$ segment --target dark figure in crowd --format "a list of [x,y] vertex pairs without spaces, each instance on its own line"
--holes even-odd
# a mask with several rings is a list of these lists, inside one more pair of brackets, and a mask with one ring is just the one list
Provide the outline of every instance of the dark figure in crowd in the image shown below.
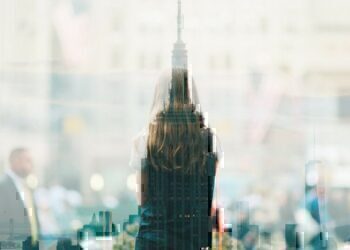
[[[196,90],[188,75],[187,71],[182,69],[173,69],[171,78],[161,80],[156,89],[152,112],[153,116],[145,136],[138,139],[136,150],[142,163],[140,171],[140,218],[140,226],[136,242],[136,249],[140,250],[145,249],[207,249],[211,246],[213,225],[218,223],[213,222],[213,201],[214,185],[218,162],[218,156],[215,144],[215,137],[210,128],[205,125],[204,118],[196,105]],[[142,139],[144,138],[144,146],[140,146]],[[145,147],[145,151],[141,153],[143,147]]]
[[326,206],[325,187],[325,169],[322,163],[318,161],[312,161],[307,164],[306,169],[306,174],[305,197],[305,208],[309,213],[318,226],[318,231],[311,239],[309,243],[313,250],[324,250],[329,249],[328,242],[326,238],[327,230],[326,225],[329,221],[329,217]]
[[322,205],[325,201],[323,196],[324,190],[323,192],[323,187],[316,187],[310,190],[309,190],[307,194],[306,195],[306,209],[310,214],[312,218],[316,221],[318,226],[319,226],[320,232],[318,233],[311,239],[310,244],[315,250],[324,249],[328,249],[326,243],[325,232],[323,232],[321,222],[321,214],[320,209],[322,209]]
[[9,159],[9,166],[0,182],[0,223],[1,231],[9,230],[9,237],[26,240],[29,236],[34,246],[37,243],[39,232],[39,226],[36,208],[35,205],[31,188],[27,185],[26,178],[33,170],[32,158],[29,151],[25,148],[16,148],[11,153]]

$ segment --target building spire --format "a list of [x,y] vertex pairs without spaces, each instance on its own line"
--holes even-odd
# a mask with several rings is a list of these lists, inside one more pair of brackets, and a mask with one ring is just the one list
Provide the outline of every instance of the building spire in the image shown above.
[[178,0],[178,4],[177,23],[177,40],[174,46],[172,54],[172,68],[180,68],[187,69],[187,52],[185,43],[182,40],[183,21],[182,8],[181,0]]
[[182,9],[181,0],[178,0],[178,8],[177,25],[177,40],[180,41],[182,40],[182,29],[184,28],[183,25],[183,20]]

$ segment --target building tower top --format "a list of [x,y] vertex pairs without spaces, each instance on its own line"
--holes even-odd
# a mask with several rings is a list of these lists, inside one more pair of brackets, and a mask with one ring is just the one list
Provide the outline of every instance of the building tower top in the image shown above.
[[187,69],[187,52],[185,43],[182,40],[182,31],[184,27],[183,22],[182,7],[181,0],[178,0],[178,4],[177,23],[177,40],[174,46],[172,54],[172,68],[180,68]]
[[181,0],[178,0],[178,7],[177,24],[177,41],[182,41],[182,29],[184,28],[183,21],[182,8],[181,4]]

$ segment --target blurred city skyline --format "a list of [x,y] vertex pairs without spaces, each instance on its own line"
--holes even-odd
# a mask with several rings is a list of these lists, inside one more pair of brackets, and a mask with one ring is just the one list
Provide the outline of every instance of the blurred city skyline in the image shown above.
[[[171,67],[171,51],[176,38],[176,1],[164,0],[107,0],[103,1],[73,0],[27,0],[2,0],[0,12],[0,153],[0,170],[5,168],[9,151],[18,144],[28,146],[35,156],[39,185],[48,187],[57,184],[79,191],[85,204],[99,204],[101,195],[117,196],[126,189],[132,193],[133,172],[129,165],[132,140],[147,124],[156,81],[163,71]],[[265,189],[273,199],[287,189],[299,194],[303,192],[305,163],[315,159],[324,161],[329,168],[330,188],[349,189],[350,165],[349,147],[350,97],[350,18],[348,12],[350,2],[346,0],[277,0],[259,1],[217,0],[195,0],[183,2],[184,22],[184,39],[189,55],[189,61],[199,93],[202,111],[208,113],[209,123],[218,133],[225,155],[225,165],[221,179],[223,203],[227,204]],[[272,186],[279,190],[268,190]]]

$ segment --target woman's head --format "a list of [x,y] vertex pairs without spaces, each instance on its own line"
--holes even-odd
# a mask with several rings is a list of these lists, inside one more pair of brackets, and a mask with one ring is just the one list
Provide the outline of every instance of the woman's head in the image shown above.
[[152,119],[149,126],[149,130],[147,142],[147,157],[155,168],[172,170],[175,169],[181,169],[190,172],[197,167],[203,167],[206,160],[204,155],[208,153],[208,145],[204,135],[204,120],[202,114],[195,109],[198,104],[196,90],[193,85],[193,81],[189,81],[188,71],[181,69],[173,69],[171,76],[163,76],[157,86],[152,109]]
[[153,102],[151,112],[151,120],[154,120],[159,112],[163,111],[172,107],[174,109],[184,108],[186,106],[192,106],[199,109],[199,103],[197,91],[192,77],[187,70],[174,68],[171,72],[167,71],[162,74],[158,81],[155,89]]

